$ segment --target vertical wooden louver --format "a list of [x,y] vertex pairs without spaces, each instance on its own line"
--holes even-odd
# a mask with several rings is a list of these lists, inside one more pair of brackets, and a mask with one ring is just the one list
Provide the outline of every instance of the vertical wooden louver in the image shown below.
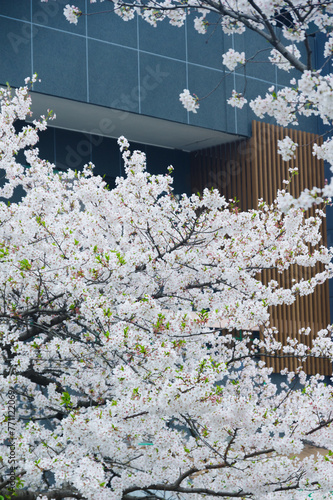
[[[320,142],[320,138],[315,134],[289,129],[254,121],[252,125],[252,138],[222,145],[191,153],[192,192],[202,192],[204,188],[217,188],[227,199],[238,198],[241,211],[258,207],[258,199],[262,198],[269,203],[273,202],[278,189],[284,188],[283,181],[289,177],[288,168],[299,166],[299,174],[293,180],[291,186],[291,194],[297,197],[304,188],[320,187],[324,186],[324,164],[312,155],[312,146],[314,142]],[[280,306],[271,308],[271,325],[278,329],[280,341],[285,345],[287,337],[297,338],[310,346],[315,333],[330,324],[329,303],[329,290],[327,281],[311,295],[297,298],[296,302],[289,306]],[[318,263],[315,268],[306,268],[295,266],[280,274],[275,270],[264,271],[261,278],[265,282],[275,279],[282,287],[290,287],[294,281],[301,278],[310,279],[313,274],[320,271],[321,267]],[[285,163],[277,152],[277,141],[287,135],[298,144],[296,159]],[[327,375],[332,375],[332,366],[326,358],[310,358],[304,365],[305,371],[309,374],[319,373]],[[266,358],[268,365],[279,371],[285,367],[295,370],[301,362],[293,357],[288,358]],[[310,326],[312,333],[308,336],[298,334],[299,329]],[[324,219],[322,228],[323,242],[326,243],[326,224]],[[314,214],[314,208],[306,213],[310,216]]]

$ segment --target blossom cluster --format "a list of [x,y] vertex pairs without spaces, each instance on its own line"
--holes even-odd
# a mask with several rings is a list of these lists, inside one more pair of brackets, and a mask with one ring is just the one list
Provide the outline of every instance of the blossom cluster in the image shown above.
[[245,64],[245,52],[240,53],[232,49],[230,49],[222,56],[223,60],[223,64],[231,71],[232,71],[236,68],[238,64]]
[[283,156],[282,157],[284,161],[288,161],[296,157],[296,151],[298,144],[293,141],[290,137],[286,136],[283,140],[278,140],[278,153]]
[[[318,331],[312,347],[290,338],[282,347],[275,330],[269,327],[270,308],[293,303],[297,297],[311,293],[333,274],[332,252],[321,244],[321,212],[307,218],[302,209],[294,206],[281,210],[289,195],[282,191],[270,207],[261,200],[258,210],[238,211],[216,190],[206,190],[200,195],[183,196],[178,200],[173,194],[171,167],[166,175],[148,174],[144,152],[132,151],[125,137],[119,138],[126,176],[117,178],[115,189],[109,190],[101,177],[93,175],[93,165],[86,165],[82,172],[57,172],[54,165],[39,158],[37,146],[39,130],[47,125],[44,117],[20,129],[19,122],[30,112],[31,100],[27,86],[16,90],[0,90],[1,115],[0,167],[5,171],[1,197],[10,197],[14,188],[20,185],[26,194],[19,203],[0,202],[0,347],[0,399],[3,404],[9,389],[17,397],[16,458],[28,497],[113,500],[150,495],[155,489],[169,494],[222,496],[275,499],[288,492],[299,498],[315,493],[318,498],[328,498],[333,488],[333,463],[329,452],[324,456],[298,458],[309,435],[316,445],[333,449],[331,426],[333,388],[318,376],[306,377],[300,362],[310,356],[326,356],[333,362],[332,329]],[[301,367],[294,373],[285,372],[285,383],[278,389],[270,377],[271,371],[259,357],[261,352],[297,357]],[[322,270],[287,287],[259,279],[263,269],[286,271],[293,265],[316,268],[319,263]],[[9,469],[7,418],[0,418],[2,471]],[[17,153],[24,149],[29,169],[17,163]],[[6,482],[0,477],[0,495],[7,496]],[[253,338],[252,332],[260,326],[263,332],[261,339]],[[299,382],[300,388],[291,392],[290,383]],[[243,331],[241,338],[234,331]]]
[[180,94],[179,99],[187,111],[192,111],[193,113],[197,113],[197,109],[199,108],[198,98],[194,95],[191,95],[188,89],[184,89],[182,94]]
[[324,51],[324,56],[325,58],[329,58],[332,57],[333,53],[333,36],[330,36],[328,40],[325,44]]
[[247,100],[241,93],[237,93],[234,89],[232,92],[232,97],[227,100],[227,103],[233,107],[237,107],[241,109],[247,102]]
[[[275,64],[278,68],[288,72],[292,69],[292,65],[288,59],[281,54],[282,53],[275,49],[271,49],[271,56],[268,58],[271,63]],[[298,49],[294,43],[293,45],[287,46],[286,49],[290,54],[297,59],[300,59],[301,55],[300,51]]]
[[79,8],[73,5],[72,6],[68,4],[69,5],[66,5],[63,11],[65,17],[69,23],[77,25],[76,24],[78,23],[78,19],[81,14],[82,16],[82,13]]
[[205,13],[200,17],[196,17],[194,21],[194,26],[197,32],[201,34],[205,34],[207,31],[207,27],[208,23],[206,19],[206,13]]

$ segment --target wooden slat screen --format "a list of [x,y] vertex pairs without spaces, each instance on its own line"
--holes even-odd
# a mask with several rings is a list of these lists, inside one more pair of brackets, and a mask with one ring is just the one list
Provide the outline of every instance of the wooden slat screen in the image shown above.
[[[238,198],[241,211],[258,207],[258,199],[262,198],[269,203],[273,201],[278,190],[284,187],[282,180],[289,178],[288,169],[297,165],[300,173],[293,180],[291,186],[291,194],[297,197],[304,188],[320,187],[324,186],[324,165],[311,154],[313,141],[320,142],[320,138],[314,134],[253,121],[252,126],[252,138],[193,152],[191,157],[192,192],[202,192],[204,188],[217,188],[227,199]],[[298,338],[304,343],[310,345],[314,334],[330,323],[329,304],[329,289],[327,282],[317,288],[314,294],[303,297],[299,297],[293,305],[271,308],[271,325],[279,330],[278,338],[284,345],[288,336]],[[282,287],[290,287],[293,279],[310,278],[314,272],[318,272],[322,269],[319,264],[314,268],[300,268],[296,265],[281,274],[274,270],[264,271],[262,277],[264,283],[274,278]],[[277,140],[282,139],[288,134],[298,145],[296,159],[285,163],[277,152]],[[332,367],[327,359],[310,358],[303,367],[308,374],[320,373],[326,375],[332,375]],[[266,359],[267,364],[273,367],[274,371],[279,371],[285,367],[294,370],[300,365],[299,359],[291,358],[284,359],[276,357]],[[312,331],[309,336],[299,335],[299,328],[310,326]],[[326,223],[324,219],[322,230],[323,240],[326,244]],[[306,213],[310,216],[314,214],[314,208]]]

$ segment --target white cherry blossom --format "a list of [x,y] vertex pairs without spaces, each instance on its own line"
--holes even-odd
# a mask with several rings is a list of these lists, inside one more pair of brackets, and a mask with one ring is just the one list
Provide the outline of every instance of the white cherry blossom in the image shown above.
[[190,94],[189,90],[188,89],[184,89],[183,93],[180,94],[179,99],[187,111],[192,111],[193,113],[197,113],[197,109],[199,108],[198,98],[195,96]]
[[230,49],[222,56],[223,60],[223,64],[231,71],[232,71],[236,68],[238,64],[245,64],[245,52],[240,53],[232,49]]
[[73,5],[71,5],[67,4],[64,8],[63,12],[65,17],[69,23],[77,25],[76,24],[78,23],[78,19],[79,17],[82,13],[79,8]]
[[[278,68],[288,72],[292,69],[292,65],[278,50],[274,49],[271,50],[271,55],[269,58],[270,61],[278,67]],[[299,59],[302,55],[294,43],[293,45],[287,46],[286,49],[289,52],[296,58]]]
[[[147,172],[145,154],[131,150],[125,137],[119,137],[126,175],[117,179],[115,189],[110,191],[101,177],[93,175],[93,165],[86,165],[82,172],[56,172],[53,165],[38,157],[38,136],[46,126],[49,115],[15,130],[14,124],[30,112],[31,100],[28,87],[0,90],[1,113],[0,166],[4,173],[3,197],[20,185],[26,194],[19,203],[0,202],[0,389],[1,410],[15,400],[15,429],[11,432],[5,409],[0,420],[2,475],[11,469],[8,438],[15,443],[15,479],[22,478],[24,490],[17,489],[17,497],[120,500],[125,498],[180,494],[186,498],[222,497],[265,498],[300,498],[315,493],[319,499],[329,497],[333,489],[332,434],[331,430],[333,386],[325,384],[321,376],[306,377],[300,362],[310,356],[326,356],[333,362],[332,331],[330,327],[317,333],[311,347],[291,337],[282,347],[277,331],[269,326],[269,307],[292,303],[301,295],[308,295],[333,274],[332,251],[321,244],[322,209],[311,217],[282,189],[271,207],[259,199],[259,209],[241,212],[215,190],[205,190],[202,195],[182,196],[179,200],[173,195],[171,167],[166,175],[152,175]],[[314,268],[318,262],[322,267],[310,280],[301,278],[289,288],[261,281],[259,272],[266,269],[288,270],[291,265]],[[263,349],[268,355],[296,356],[301,367],[293,372],[283,371],[285,380],[279,388],[271,381],[271,371],[259,357]],[[298,457],[309,439],[316,445],[327,450],[326,455]],[[1,475],[0,496],[13,495],[7,483]],[[17,162],[17,152],[26,150],[27,169]],[[322,190],[314,187],[308,194],[317,204]],[[253,338],[252,330],[262,327],[262,338]],[[295,381],[300,389],[289,390]]]
[[227,103],[233,107],[236,107],[241,109],[247,102],[247,100],[241,93],[237,93],[234,89],[232,92],[232,97],[227,100]]
[[296,157],[296,151],[298,144],[293,141],[290,137],[286,136],[283,140],[278,140],[278,153],[281,154],[284,161],[288,161]]

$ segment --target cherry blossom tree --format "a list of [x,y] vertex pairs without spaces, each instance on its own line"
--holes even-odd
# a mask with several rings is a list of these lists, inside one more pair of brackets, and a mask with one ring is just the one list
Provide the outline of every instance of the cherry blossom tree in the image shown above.
[[[124,137],[119,140],[127,176],[117,179],[115,189],[109,190],[102,178],[93,175],[93,165],[86,165],[82,172],[56,172],[53,165],[39,158],[37,142],[52,112],[17,131],[13,125],[30,114],[29,80],[24,88],[0,90],[0,168],[5,172],[0,197],[9,199],[19,185],[26,194],[19,203],[0,202],[0,346],[0,385],[1,411],[0,494],[5,499],[32,500],[68,499],[114,500],[215,497],[261,499],[326,499],[332,498],[333,478],[332,385],[326,385],[320,375],[309,377],[302,371],[302,361],[311,356],[325,356],[333,361],[333,347],[330,328],[318,332],[311,348],[292,339],[282,347],[269,323],[268,306],[293,303],[297,296],[308,294],[332,275],[331,251],[321,244],[321,221],[324,214],[319,204],[314,217],[307,217],[303,209],[288,204],[288,187],[294,172],[271,206],[260,200],[259,209],[241,213],[234,202],[228,202],[215,190],[205,190],[203,195],[173,197],[171,169],[164,175],[150,175],[146,170],[144,153],[131,150]],[[301,279],[287,290],[274,281],[265,284],[259,279],[262,269],[286,270],[295,263],[306,269],[320,262],[324,269],[309,280]],[[286,382],[276,387],[261,354],[298,357],[300,368],[294,373],[285,372]],[[307,441],[327,449],[326,455],[298,457]],[[17,162],[17,154],[24,149],[28,169]],[[251,331],[261,326],[263,338],[255,338]],[[241,340],[233,332],[243,330]]]
[[[288,190],[295,171],[270,207],[261,199],[258,210],[240,213],[235,202],[228,202],[215,190],[177,200],[172,193],[172,168],[167,175],[152,176],[146,172],[144,153],[131,151],[125,138],[119,138],[127,177],[117,179],[116,188],[110,192],[102,179],[93,175],[93,165],[87,165],[82,172],[55,173],[53,165],[39,158],[36,144],[52,113],[15,132],[14,123],[29,114],[30,98],[27,86],[13,93],[9,88],[1,92],[0,166],[6,174],[0,195],[8,199],[19,185],[26,193],[21,203],[1,204],[0,289],[2,430],[0,494],[4,497],[33,500],[73,498],[81,499],[198,498],[207,497],[275,499],[333,498],[332,409],[333,388],[319,375],[308,377],[302,370],[302,361],[311,356],[333,357],[330,327],[317,333],[311,348],[292,339],[283,347],[269,324],[268,307],[295,302],[297,296],[309,294],[332,275],[331,250],[321,245],[322,204],[333,192],[332,185],[307,191],[295,201]],[[330,125],[332,118],[332,76],[314,67],[309,38],[317,30],[328,36],[323,50],[327,68],[332,54],[332,1],[191,1],[182,2],[107,2],[126,22],[138,14],[154,26],[166,18],[175,26],[182,26],[189,11],[198,12],[193,24],[199,33],[205,33],[210,23],[209,13],[219,14],[223,32],[239,34],[250,28],[271,45],[268,61],[282,71],[298,70],[299,78],[292,78],[290,86],[255,99],[249,104],[259,117],[274,116],[281,125],[297,124],[298,115],[316,115]],[[264,269],[286,270],[293,264],[306,268],[313,266],[320,261],[325,269],[308,280],[301,279],[285,290],[275,280],[264,285],[259,276]],[[286,382],[276,387],[261,355],[295,356],[300,362],[296,373],[284,371]],[[249,55],[230,50],[220,60],[230,72],[249,63]],[[201,99],[185,88],[179,98],[187,110],[197,113]],[[333,164],[331,139],[314,146],[314,154]],[[279,142],[279,150],[286,162],[295,155],[297,145],[288,137]],[[298,457],[307,441],[327,449],[327,454]],[[76,24],[84,13],[68,4],[63,11],[69,21]],[[247,102],[243,92],[235,88],[228,102],[241,108]],[[15,161],[18,151],[25,150],[27,169]],[[308,218],[303,210],[317,203],[316,216]],[[264,335],[258,339],[251,332],[260,327]],[[305,46],[303,61],[299,47]],[[242,329],[242,339],[234,334]]]

